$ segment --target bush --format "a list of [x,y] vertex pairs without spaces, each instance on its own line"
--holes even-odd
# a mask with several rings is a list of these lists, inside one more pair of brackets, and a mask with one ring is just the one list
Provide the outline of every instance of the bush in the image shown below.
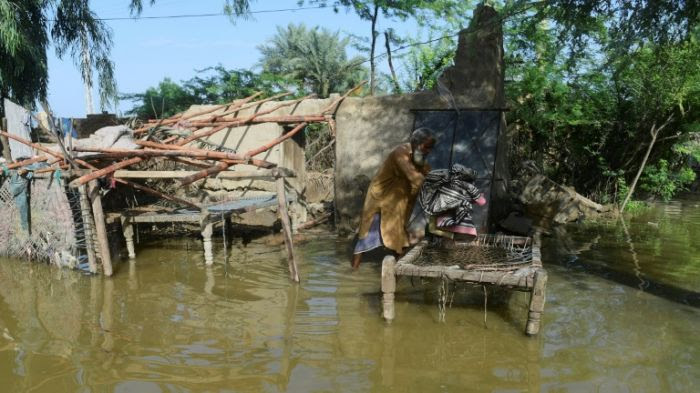
[[658,197],[665,201],[669,200],[679,191],[684,190],[686,186],[690,184],[695,180],[696,176],[695,172],[690,168],[685,166],[674,172],[669,167],[668,160],[660,159],[656,165],[650,165],[645,168],[641,179],[640,188],[654,197]]

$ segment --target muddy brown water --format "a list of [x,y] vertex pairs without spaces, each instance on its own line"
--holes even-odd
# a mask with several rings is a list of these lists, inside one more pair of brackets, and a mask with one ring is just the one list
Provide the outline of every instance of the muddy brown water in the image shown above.
[[700,382],[700,309],[692,302],[700,287],[700,197],[658,205],[650,212],[620,222],[574,225],[559,229],[544,244],[544,258],[549,274],[548,297],[541,334],[535,337],[524,336],[527,294],[489,291],[485,324],[482,288],[449,288],[455,295],[442,320],[439,306],[440,282],[399,281],[395,322],[388,327],[380,318],[379,262],[365,262],[355,274],[348,271],[348,243],[331,237],[319,238],[300,246],[302,284],[294,285],[288,281],[284,256],[280,248],[253,244],[234,246],[229,264],[224,266],[222,246],[218,244],[217,264],[211,268],[204,267],[200,244],[195,238],[139,243],[136,261],[120,263],[115,278],[105,279],[22,261],[0,258],[0,390],[11,392],[363,392],[367,391],[424,392],[695,392]]

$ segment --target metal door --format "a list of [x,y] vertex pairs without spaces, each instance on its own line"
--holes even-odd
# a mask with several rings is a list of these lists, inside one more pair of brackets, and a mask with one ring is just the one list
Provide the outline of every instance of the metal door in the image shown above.
[[421,127],[427,127],[433,130],[437,138],[437,144],[428,158],[428,162],[433,169],[449,168],[452,163],[459,163],[477,171],[478,177],[475,184],[481,191],[487,201],[487,205],[482,207],[478,206],[474,207],[473,217],[474,223],[480,233],[485,233],[488,229],[488,220],[491,201],[491,187],[494,180],[494,172],[498,139],[500,126],[501,111],[495,110],[450,110],[448,111],[415,111],[414,129]]

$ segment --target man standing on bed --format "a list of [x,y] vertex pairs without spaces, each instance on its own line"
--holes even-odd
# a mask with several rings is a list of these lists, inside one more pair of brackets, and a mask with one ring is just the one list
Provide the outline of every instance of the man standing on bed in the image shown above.
[[370,183],[363,208],[357,242],[351,264],[354,269],[359,267],[363,253],[382,246],[394,251],[398,255],[402,255],[404,248],[409,246],[409,237],[406,230],[406,225],[414,205],[416,197],[430,168],[426,161],[426,157],[431,151],[436,141],[431,130],[424,128],[419,128],[412,132],[409,143],[398,145],[383,163],[377,174]]

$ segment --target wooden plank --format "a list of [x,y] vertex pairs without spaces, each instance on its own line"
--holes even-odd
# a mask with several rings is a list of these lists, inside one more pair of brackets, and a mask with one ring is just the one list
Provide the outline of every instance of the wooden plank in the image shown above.
[[488,271],[471,271],[459,269],[451,269],[446,266],[420,266],[404,263],[399,263],[396,267],[396,275],[423,277],[432,278],[445,277],[452,280],[466,282],[492,284],[507,286],[519,287],[525,289],[533,288],[532,277],[535,271],[534,269],[526,268],[531,270],[529,271],[518,270],[510,272]]
[[288,265],[290,277],[294,282],[299,282],[299,277],[295,253],[293,243],[291,224],[287,208],[287,202],[285,188],[285,182],[284,178],[279,178],[277,181],[277,194],[279,214],[282,222],[285,243],[288,256]]
[[112,276],[113,272],[108,236],[106,228],[99,187],[96,180],[89,183],[89,187],[96,232],[99,245],[102,262],[103,274],[108,277]]

